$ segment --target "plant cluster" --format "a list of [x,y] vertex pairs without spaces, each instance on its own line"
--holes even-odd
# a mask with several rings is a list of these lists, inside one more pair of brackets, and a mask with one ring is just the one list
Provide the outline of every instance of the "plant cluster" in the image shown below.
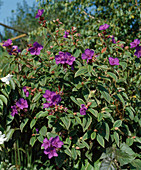
[[141,122],[141,73],[140,71],[141,67],[140,63],[141,51],[140,40],[136,36],[134,42],[127,43],[118,39],[112,32],[110,23],[98,23],[96,26],[97,34],[92,43],[88,43],[90,37],[85,37],[81,29],[79,33],[76,27],[72,26],[69,30],[65,30],[65,24],[58,19],[51,21],[46,21],[43,16],[45,11],[41,8],[35,17],[39,19],[39,23],[41,27],[40,34],[40,43],[35,41],[33,44],[28,44],[26,48],[20,51],[13,45],[11,40],[8,40],[3,44],[10,55],[8,56],[10,61],[3,71],[10,73],[8,76],[1,78],[0,87],[0,123],[0,130],[6,134],[6,141],[3,139],[0,152],[0,157],[1,163],[8,159],[8,164],[4,163],[0,165],[1,168],[13,165],[17,169],[23,168],[38,169],[43,169],[47,168],[52,169],[103,169],[140,169],[141,163],[139,149],[141,149],[141,134],[140,130]]

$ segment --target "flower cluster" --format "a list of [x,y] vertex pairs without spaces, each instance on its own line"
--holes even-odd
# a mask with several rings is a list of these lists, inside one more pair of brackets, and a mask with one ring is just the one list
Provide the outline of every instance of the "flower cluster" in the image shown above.
[[64,38],[68,38],[69,32],[65,31]]
[[119,59],[117,58],[109,57],[109,61],[110,65],[119,65]]
[[40,18],[42,15],[44,11],[44,9],[39,10],[41,9],[39,9],[37,14],[36,14],[35,18]]
[[106,24],[102,25],[99,27],[99,30],[104,30],[104,31],[109,28],[110,25]]
[[26,99],[25,101],[23,98],[20,98],[16,103],[16,105],[12,106],[11,107],[12,111],[11,114],[14,118],[15,114],[18,114],[18,111],[28,108],[28,104]]
[[7,53],[8,51],[9,55],[17,55],[20,51],[21,53],[21,50],[17,48],[19,47],[14,45],[13,47],[12,45],[12,41],[13,40],[9,39],[8,40],[4,42],[3,47],[4,45],[7,49]]
[[141,46],[139,46],[140,42],[140,40],[139,39],[135,39],[134,41],[130,43],[130,48],[134,48],[135,46],[136,52],[133,54],[139,58],[141,57]]
[[26,97],[30,96],[29,95],[29,91],[28,91],[26,86],[25,86],[22,88]]
[[46,90],[44,94],[43,95],[44,98],[46,98],[47,103],[42,104],[44,105],[44,108],[48,108],[52,106],[54,106],[61,102],[61,98],[60,95],[55,93],[54,90],[52,93],[50,90]]
[[3,144],[7,139],[5,136],[5,134],[2,134],[1,130],[0,132],[0,144]]
[[80,113],[82,115],[86,115],[86,111],[87,109],[84,104],[81,104]]
[[41,45],[37,42],[36,41],[33,45],[33,47],[31,47],[27,50],[30,51],[31,54],[34,55],[39,55],[41,50],[43,49],[43,46]]
[[87,64],[89,61],[90,60],[91,60],[94,54],[94,51],[89,49],[86,49],[84,53],[83,53],[81,57],[82,57],[83,61],[85,59],[87,59]]
[[61,52],[60,50],[59,55],[57,55],[55,56],[56,64],[61,64],[59,63],[63,64],[67,64],[71,66],[72,66],[74,61],[75,61],[75,57],[73,57],[70,53],[66,52]]
[[52,137],[48,140],[46,137],[43,141],[43,145],[42,143],[41,147],[44,147],[45,150],[44,151],[45,154],[49,156],[47,157],[50,159],[53,157],[57,157],[58,156],[57,152],[56,152],[58,148],[61,148],[64,143],[61,141],[60,142],[59,136],[57,136],[54,138]]

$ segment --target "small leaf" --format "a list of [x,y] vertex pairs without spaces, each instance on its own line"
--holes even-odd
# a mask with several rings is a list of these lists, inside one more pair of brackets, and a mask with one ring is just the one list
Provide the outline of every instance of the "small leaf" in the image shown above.
[[91,135],[91,139],[94,140],[96,137],[96,132],[93,132]]
[[104,148],[105,146],[105,142],[102,136],[98,134],[97,133],[97,137],[96,138],[99,144]]
[[30,118],[25,118],[20,125],[20,129],[22,133],[23,131],[23,130],[27,123],[29,119]]
[[119,148],[119,134],[116,132],[114,132],[114,138],[117,145]]
[[122,125],[122,121],[120,120],[118,120],[114,122],[113,128],[118,127],[120,127]]
[[5,103],[6,106],[7,104],[7,99],[4,95],[0,95],[0,99]]
[[30,145],[33,147],[36,141],[37,140],[35,136],[34,136],[30,138]]
[[31,123],[30,124],[30,128],[32,129],[35,124],[36,124],[37,120],[38,119],[32,119]]
[[45,126],[44,126],[40,129],[39,134],[41,134],[42,136],[46,136],[47,131],[47,127]]
[[87,69],[84,65],[82,68],[81,66],[77,72],[76,72],[74,77],[76,78],[77,77],[81,75],[83,75],[89,71]]

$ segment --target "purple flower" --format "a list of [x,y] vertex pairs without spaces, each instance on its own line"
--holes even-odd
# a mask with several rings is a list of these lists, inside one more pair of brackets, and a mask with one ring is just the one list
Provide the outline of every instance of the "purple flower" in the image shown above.
[[21,98],[16,102],[16,106],[20,108],[22,111],[24,108],[28,108],[28,104],[26,99],[25,101],[23,98]]
[[109,61],[110,65],[119,65],[119,59],[117,58],[109,57]]
[[53,94],[51,98],[51,102],[53,106],[54,104],[54,106],[61,102],[61,98],[59,94]]
[[33,44],[33,47],[29,48],[30,53],[33,55],[39,55],[40,54],[40,50],[44,49],[43,48],[43,46],[36,42]]
[[66,56],[66,60],[67,58],[66,63],[71,66],[72,66],[74,61],[75,61],[75,57],[73,57],[70,53],[66,52],[65,54]]
[[105,29],[109,28],[110,25],[106,24],[102,25],[99,27],[99,30],[107,30]]
[[51,101],[52,96],[54,93],[57,94],[54,92],[49,91],[51,90],[46,90],[44,94],[43,95],[44,99],[45,97],[47,101]]
[[91,58],[92,60],[93,54],[94,56],[94,51],[89,49],[86,49],[84,53],[82,54],[81,58],[83,59],[87,59],[87,64]]
[[65,31],[65,33],[64,38],[68,38],[69,32]]
[[18,109],[17,111],[16,105],[12,106],[11,105],[12,110],[11,114],[14,118],[15,114],[18,114]]
[[57,148],[61,148],[64,143],[61,141],[60,142],[59,136],[57,136],[51,140],[51,143],[53,147]]
[[43,144],[40,146],[44,147],[45,150],[44,151],[45,154],[49,156],[47,157],[50,159],[53,157],[57,157],[58,155],[56,151],[56,149],[61,148],[64,143],[61,141],[60,142],[59,136],[54,137],[56,138],[51,137],[49,140],[46,138],[43,140]]
[[116,42],[114,36],[112,36],[112,43],[116,44]]
[[56,64],[61,64],[59,63],[63,64],[67,64],[72,65],[75,60],[75,56],[74,58],[70,53],[66,52],[61,52],[60,50],[59,55],[57,55],[55,56]]
[[51,159],[53,157],[57,157],[58,155],[55,148],[54,147],[50,147],[48,148],[43,152],[47,155],[48,153],[48,158]]
[[130,49],[131,48],[137,47],[140,43],[140,40],[139,39],[135,39],[134,41],[130,43],[130,47],[131,45]]
[[80,113],[82,115],[86,115],[86,111],[87,109],[84,104],[81,104]]
[[136,49],[136,52],[133,54],[136,55],[139,59],[141,56],[141,46],[138,46],[134,49]]
[[4,42],[3,46],[8,47],[12,45],[12,41],[13,40],[9,39],[8,40]]
[[9,53],[9,55],[13,55],[13,53],[17,53],[17,54],[22,51],[18,49],[18,46],[11,46],[13,47],[9,50],[7,50]]
[[37,14],[36,14],[35,18],[37,18],[41,17],[42,13],[43,15],[44,9],[39,10],[41,9],[39,9]]
[[25,85],[23,88],[22,88],[27,98],[29,95],[29,93]]
[[50,147],[51,143],[50,142],[46,137],[43,141],[43,144],[40,146],[45,148],[43,149],[48,149],[46,148]]

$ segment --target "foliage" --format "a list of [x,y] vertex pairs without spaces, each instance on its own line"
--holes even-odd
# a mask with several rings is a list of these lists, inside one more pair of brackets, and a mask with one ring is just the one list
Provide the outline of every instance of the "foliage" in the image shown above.
[[[104,18],[99,22],[98,16],[102,15],[100,12],[95,14],[96,19],[85,14],[80,9],[87,9],[83,0],[78,10],[74,5],[75,1],[65,3],[61,1],[57,2],[62,8],[62,13],[57,13],[59,17],[53,16],[48,16],[49,11],[57,8],[56,4],[52,5],[51,1],[46,2],[43,15],[45,18],[40,17],[40,27],[35,31],[30,33],[28,40],[36,41],[44,47],[38,55],[31,55],[32,48],[30,44],[19,53],[13,53],[13,55],[7,55],[9,62],[2,70],[2,76],[6,76],[6,72],[14,75],[10,82],[10,86],[0,82],[0,123],[0,130],[5,133],[8,139],[1,147],[0,153],[1,167],[7,169],[12,166],[17,169],[46,169],[101,169],[140,169],[141,165],[140,154],[139,150],[141,147],[141,134],[140,130],[141,122],[141,94],[141,75],[140,71],[141,67],[141,60],[134,55],[135,49],[130,47],[130,43],[135,39],[140,39],[139,35],[135,37],[134,34],[130,34],[127,41],[125,31],[119,32],[115,22],[111,20],[104,21]],[[58,156],[50,159],[44,153],[42,145],[45,138],[54,138],[57,136],[64,143],[62,147],[57,150]],[[53,104],[48,108],[44,108],[43,104],[47,102],[44,96],[46,90],[54,91],[61,96],[61,102],[54,105]],[[59,51],[71,53],[75,58],[74,64],[56,64],[56,55],[61,55]],[[28,109],[20,109],[14,117],[11,114],[12,111],[11,106],[18,102],[21,97],[28,101]],[[82,54],[86,53],[85,49],[90,49],[94,51],[92,58],[87,60],[82,60]],[[119,65],[110,65],[108,57],[119,58]],[[98,27],[106,23],[111,26],[105,31],[100,31]],[[64,15],[67,7],[67,14],[74,8],[75,15],[70,15],[70,19],[66,19],[69,15]],[[86,108],[86,115],[79,114],[83,104]],[[65,31],[69,32],[68,38],[64,38]],[[22,89],[25,85],[29,95]],[[114,34],[116,43],[111,42]],[[128,25],[127,31],[131,28]],[[80,22],[75,21],[80,18]],[[125,40],[121,41],[122,36]],[[103,5],[102,1],[98,2]],[[94,1],[96,6],[97,1]]]

